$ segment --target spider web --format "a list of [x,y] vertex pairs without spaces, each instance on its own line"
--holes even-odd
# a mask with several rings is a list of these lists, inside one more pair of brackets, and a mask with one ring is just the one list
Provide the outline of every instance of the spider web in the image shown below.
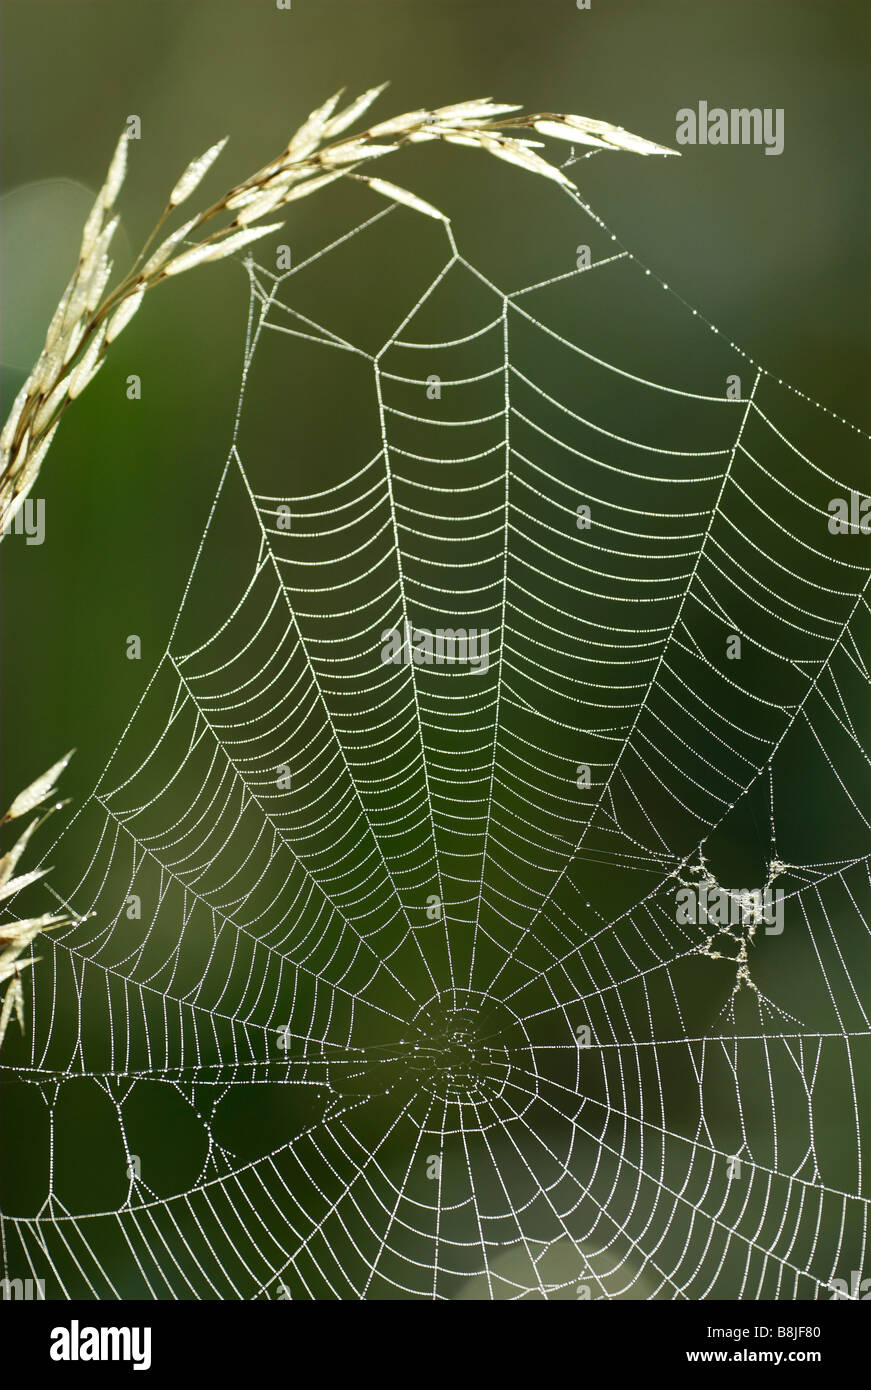
[[[867,542],[829,535],[827,502],[861,486],[867,436],[769,374],[685,305],[575,198],[586,235],[598,238],[591,264],[506,292],[463,255],[449,223],[435,229],[439,264],[376,348],[313,315],[305,284],[347,251],[418,218],[390,208],[281,275],[249,261],[250,303],[234,441],[167,648],[95,791],[52,849],[52,889],[82,920],[45,943],[32,982],[29,1035],[3,1058],[8,1124],[21,1134],[22,1167],[43,1154],[39,1200],[6,1203],[0,1222],[5,1277],[43,1277],[56,1298],[814,1298],[856,1295],[868,1241],[862,1162],[868,1107],[868,584]],[[319,488],[291,496],[262,487],[262,445],[245,428],[264,344],[349,369],[368,404],[357,458],[320,459]],[[700,881],[783,889],[784,931],[717,930],[677,920],[677,886]],[[381,660],[386,633],[484,631],[490,653],[482,666]],[[98,1171],[101,1201],[64,1177],[63,1144],[74,1168]],[[675,313],[693,336],[668,352],[662,315]],[[639,311],[630,322],[611,311],[618,281]],[[227,608],[218,576],[238,566],[237,600]]]

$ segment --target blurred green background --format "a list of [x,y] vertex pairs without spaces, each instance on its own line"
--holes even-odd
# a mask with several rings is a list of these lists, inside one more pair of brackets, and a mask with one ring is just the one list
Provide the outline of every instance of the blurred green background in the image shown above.
[[[268,0],[5,0],[2,11],[0,162],[2,169],[2,392],[5,411],[27,371],[72,264],[80,226],[128,114],[142,117],[121,204],[126,245],[139,247],[183,165],[224,133],[232,139],[207,189],[223,188],[271,158],[311,109],[342,84],[353,93],[390,78],[380,114],[488,95],[535,110],[568,111],[603,118],[671,146],[676,110],[698,103],[784,108],[785,151],[774,159],[758,148],[689,147],[678,161],[602,155],[575,166],[582,194],[639,258],[758,362],[856,424],[871,428],[868,234],[871,194],[867,165],[871,12],[867,3],[790,0],[595,0],[589,13],[569,1],[480,3],[475,0],[295,0],[289,13]],[[70,746],[78,750],[63,787],[80,804],[99,775],[168,639],[227,452],[239,385],[249,285],[240,265],[227,263],[198,270],[154,294],[60,430],[36,489],[46,502],[45,545],[2,544],[1,775],[5,800]],[[454,214],[462,248],[503,285],[516,287],[571,269],[580,235],[558,194],[506,166],[482,169],[482,157],[467,151],[425,148],[398,156],[383,172]],[[325,470],[368,458],[356,409],[327,400],[317,363],[298,351],[284,359],[272,351],[254,388],[244,446],[276,492],[314,489]],[[411,226],[386,260],[340,285],[323,276],[324,320],[341,311],[349,335],[371,347],[383,336],[373,319],[376,300],[392,326],[420,291],[432,261],[435,232]],[[644,325],[635,278],[626,277],[602,311],[614,360],[624,360],[646,333],[659,336],[663,361],[685,364],[685,320],[672,310]],[[282,234],[298,260],[329,240],[339,222],[377,211],[371,199],[344,195],[299,203]],[[808,839],[831,819],[830,784],[819,767],[783,809],[791,831]],[[831,1180],[851,1191],[852,1161],[837,1154],[856,1148],[846,1115],[847,1082],[840,1072],[832,1080]],[[702,1032],[720,1007],[729,984],[720,977],[694,1000]],[[219,611],[233,602],[239,572],[213,570],[209,601]],[[81,1187],[82,1208],[99,1206],[106,1178],[97,1161]],[[838,449],[843,436],[801,415],[815,449]],[[817,455],[824,466],[860,477],[857,455],[845,444],[845,459]],[[734,853],[763,851],[766,807],[758,804],[759,835]],[[797,997],[817,987],[811,964],[789,986]],[[124,659],[129,633],[142,636],[142,662]],[[125,400],[128,374],[142,378],[142,401]],[[697,1098],[689,1096],[673,1112],[689,1125]],[[85,1101],[70,1125],[89,1123]],[[72,1148],[58,1162],[74,1168]]]

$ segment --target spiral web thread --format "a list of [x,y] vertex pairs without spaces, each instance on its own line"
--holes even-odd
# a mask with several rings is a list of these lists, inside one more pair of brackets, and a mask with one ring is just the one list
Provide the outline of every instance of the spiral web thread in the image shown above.
[[[48,881],[83,920],[45,945],[34,979],[26,1062],[4,1061],[3,1078],[39,1094],[51,1127],[67,1087],[91,1085],[112,1112],[124,1182],[103,1210],[75,1210],[49,1175],[40,1210],[0,1216],[5,1277],[43,1277],[59,1297],[783,1298],[857,1297],[868,1237],[862,1165],[867,1108],[868,796],[863,730],[869,614],[866,543],[829,535],[827,502],[858,484],[834,477],[776,417],[792,405],[858,458],[867,438],[721,342],[746,384],[742,399],[728,399],[720,378],[706,394],[599,357],[548,324],[548,291],[582,293],[595,278],[652,276],[621,243],[588,267],[507,293],[461,255],[449,223],[441,268],[375,354],[294,308],[294,289],[326,255],[406,212],[389,208],[283,276],[248,262],[251,297],[236,431],[212,512],[168,647],[97,788],[64,834],[80,846],[72,879]],[[380,438],[331,486],[289,498],[257,493],[245,462],[243,396],[262,341],[289,336],[312,352],[349,356],[370,376]],[[751,803],[768,823],[757,875],[784,890],[785,931],[722,934],[675,920],[678,882],[720,882],[719,845]],[[232,492],[252,563],[235,606],[191,647],[184,637],[212,524]],[[130,1109],[144,1084],[181,1106],[201,1138],[185,1185],[156,1179],[128,1132]],[[381,631],[406,625],[489,633],[487,669],[381,661]],[[289,1137],[240,1157],[217,1119],[238,1092],[272,1101],[280,1084],[298,1101]],[[809,859],[777,836],[796,761],[823,787],[837,829]],[[417,325],[457,275],[487,308],[471,331],[430,342]],[[542,362],[560,361],[578,389],[545,389]],[[591,506],[590,529],[577,526],[578,502]],[[157,1142],[183,1149],[168,1123]],[[440,373],[441,397],[425,394],[432,372]],[[725,658],[736,634],[746,659]]]

